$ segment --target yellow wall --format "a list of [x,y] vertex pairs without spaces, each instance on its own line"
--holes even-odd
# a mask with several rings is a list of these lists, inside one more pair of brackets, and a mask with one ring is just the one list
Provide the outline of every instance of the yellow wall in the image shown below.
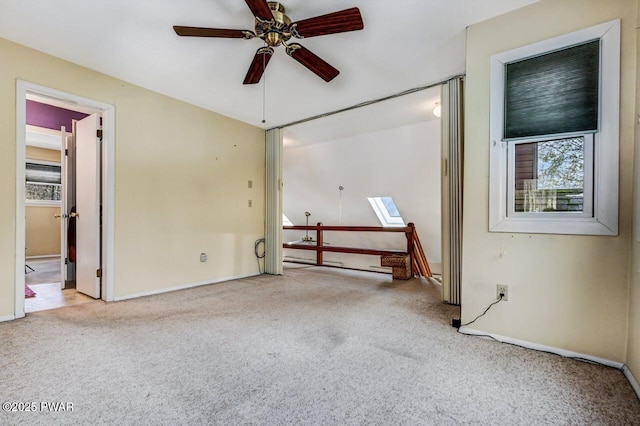
[[28,146],[26,148],[26,159],[37,160],[55,162],[60,163],[60,150],[47,149],[38,147]]
[[[258,273],[253,242],[264,235],[264,134],[263,130],[141,88],[5,40],[0,40],[0,176],[4,183],[0,188],[0,283],[0,318],[14,315],[15,274],[14,259],[16,124],[16,78],[114,105],[116,114],[114,296],[121,297],[202,282]],[[209,262],[199,263],[200,252],[209,254]],[[247,189],[247,180],[253,180],[253,189]],[[254,207],[248,208],[248,199],[252,199]]]
[[[36,256],[59,255],[61,246],[60,219],[54,218],[54,215],[60,214],[60,208],[48,206],[26,206],[26,256]],[[29,146],[26,146],[26,159],[60,162],[60,151]]]
[[26,206],[26,257],[39,256],[60,255],[61,243],[61,238],[60,219],[53,216],[60,213],[60,207],[38,206]]
[[[627,338],[630,254],[632,176],[633,172],[636,59],[635,33],[636,0],[543,0],[527,7],[469,27],[467,39],[467,60],[463,248],[462,322],[470,321],[495,299],[497,283],[509,285],[509,301],[500,303],[470,327],[474,329],[617,361],[624,362],[627,354]],[[615,19],[622,18],[621,108],[620,127],[620,194],[619,237],[493,233],[488,232],[489,116],[490,57],[494,54]]]
[[[632,235],[633,247],[633,259],[630,270],[631,280],[631,285],[629,297],[629,332],[627,348],[627,356],[626,363],[634,375],[637,380],[640,380],[640,241],[640,212],[638,194],[640,190],[640,130],[636,126],[636,156],[634,186],[633,192],[634,198],[634,231]],[[640,6],[637,11],[636,40],[636,70],[638,78],[637,81],[640,81]],[[640,93],[639,91],[636,100],[636,113],[640,112]]]

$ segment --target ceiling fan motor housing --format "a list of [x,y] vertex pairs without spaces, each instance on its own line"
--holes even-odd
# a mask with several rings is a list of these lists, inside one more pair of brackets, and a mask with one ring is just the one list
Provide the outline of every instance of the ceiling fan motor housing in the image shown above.
[[272,47],[277,46],[285,42],[291,38],[290,26],[292,22],[289,17],[285,14],[285,9],[283,5],[278,2],[268,2],[268,4],[273,16],[273,20],[267,21],[262,20],[256,17],[255,32],[258,37],[264,40],[267,45]]

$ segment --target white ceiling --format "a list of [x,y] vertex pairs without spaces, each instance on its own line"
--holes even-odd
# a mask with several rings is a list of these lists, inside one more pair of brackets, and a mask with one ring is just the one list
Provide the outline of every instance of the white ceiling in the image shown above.
[[[286,55],[282,48],[278,48],[265,73],[266,85],[242,85],[243,80],[255,52],[262,44],[259,40],[177,37],[171,25],[199,26],[253,30],[253,16],[243,0],[55,0],[0,0],[0,37],[5,38],[138,85],[263,128],[270,128],[433,83],[465,71],[465,28],[472,24],[529,4],[535,0],[327,0],[312,2],[305,0],[285,0],[286,13],[294,21],[356,6],[360,8],[365,30],[299,40],[301,44],[341,71],[340,75],[328,84]],[[263,89],[266,95],[266,123],[262,124],[263,104]]]
[[291,148],[344,139],[355,136],[421,123],[432,120],[438,120],[433,111],[436,105],[440,100],[440,85],[434,87],[369,105],[287,127],[284,134],[284,148]]

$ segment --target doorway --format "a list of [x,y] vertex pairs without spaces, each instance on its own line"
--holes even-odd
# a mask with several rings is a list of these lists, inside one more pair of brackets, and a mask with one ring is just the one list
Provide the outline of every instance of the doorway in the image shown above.
[[[413,89],[385,98],[359,104],[352,107],[287,124],[280,127],[267,130],[266,138],[267,160],[267,204],[265,237],[267,250],[265,258],[265,273],[282,275],[283,239],[282,222],[283,208],[283,164],[284,130],[305,123],[350,111],[431,88],[440,87],[441,91],[440,102],[436,105],[428,105],[434,115],[440,117],[442,139],[441,164],[442,177],[437,179],[442,184],[441,213],[441,277],[443,301],[455,305],[461,304],[462,207],[462,176],[464,129],[463,105],[464,105],[463,88],[464,76],[460,75],[447,80],[427,86]],[[333,188],[338,188],[339,213],[338,218],[342,218],[342,192],[344,188],[339,182],[334,182]],[[334,126],[323,126],[320,135],[333,132]],[[405,114],[403,108],[397,108],[396,113]],[[371,153],[370,149],[363,149],[362,153]],[[288,143],[296,143],[295,137]],[[370,172],[361,174],[367,176]]]
[[[404,227],[411,223],[415,224],[431,269],[436,277],[441,276],[441,222],[441,120],[434,110],[441,100],[439,85],[286,127],[283,132],[282,177],[283,182],[282,201],[283,212],[295,226],[322,222],[326,225],[383,227],[387,228]],[[402,251],[407,250],[407,240],[404,233],[333,232],[326,235],[323,244],[368,249]],[[328,251],[323,257],[324,263],[332,266],[391,273],[391,268],[380,266],[380,255],[348,254]],[[316,251],[287,248],[291,245],[317,244],[298,230],[283,230],[283,260],[289,263],[316,263]]]
[[[83,158],[78,162],[79,168],[68,168],[78,174],[79,181],[85,189],[79,190],[77,199],[67,198],[66,206],[60,207],[58,220],[61,225],[68,225],[72,220],[76,222],[72,228],[82,233],[83,238],[75,238],[77,260],[69,262],[70,251],[64,248],[64,243],[70,242],[64,226],[59,227],[61,246],[58,261],[60,276],[58,288],[72,284],[75,277],[77,289],[94,299],[113,300],[113,228],[114,173],[113,166],[115,137],[114,106],[19,80],[17,84],[16,157],[16,273],[15,318],[25,316],[25,288],[27,272],[36,273],[26,261],[26,192],[25,185],[27,170],[27,103],[34,99],[70,111],[81,111],[84,117],[76,122],[72,133],[79,137],[83,133],[93,139],[92,143],[82,144],[84,152],[74,152]],[[67,169],[62,165],[66,162],[65,150],[75,141],[67,136],[66,129],[61,129],[60,135],[61,157],[60,161],[61,169]],[[51,271],[51,259],[30,259],[30,263],[38,263],[41,271]],[[67,297],[66,304],[74,304],[83,298],[75,296],[75,290],[72,297]],[[78,265],[77,274],[67,268],[71,263]],[[70,184],[66,186],[72,188],[73,179],[65,175]],[[86,146],[91,147],[87,153]]]
[[[96,294],[86,294],[80,289],[76,290],[75,217],[70,217],[75,210],[76,200],[76,160],[77,124],[91,115],[91,111],[27,93],[26,160],[26,176],[25,189],[26,219],[25,312],[27,313],[85,303],[94,300]],[[91,139],[82,142],[92,143]]]

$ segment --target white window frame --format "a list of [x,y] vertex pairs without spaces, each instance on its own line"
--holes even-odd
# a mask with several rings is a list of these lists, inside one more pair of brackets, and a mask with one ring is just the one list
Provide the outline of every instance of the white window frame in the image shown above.
[[386,207],[382,201],[382,197],[368,197],[369,202],[377,216],[383,227],[402,227],[406,226],[402,217],[401,216],[397,217],[389,215],[389,213]]
[[[62,200],[54,201],[56,200],[30,200],[25,198],[25,206],[38,207],[62,207]],[[25,162],[25,167],[27,162],[28,163],[55,166],[61,167],[61,163],[57,162],[41,160],[35,160],[27,158]],[[62,184],[42,184],[45,185],[62,186]],[[33,184],[37,184],[39,183],[29,182]]]
[[[529,138],[510,141],[507,147],[508,162],[507,166],[508,170],[507,175],[508,182],[507,187],[507,217],[512,218],[538,218],[546,216],[554,218],[593,218],[593,155],[594,137],[593,133],[582,133],[564,136],[560,138],[554,137],[543,137]],[[515,149],[509,149],[510,146],[514,148],[517,144],[542,142],[551,140],[568,139],[572,137],[583,137],[584,142],[583,181],[583,212],[515,212]]]
[[[620,74],[620,20],[619,19],[491,56],[490,107],[489,232],[499,232],[604,235],[618,235],[619,108]],[[504,98],[505,64],[569,47],[600,38],[600,54],[601,60],[599,108],[599,130],[593,137],[593,214],[589,216],[553,213],[544,213],[521,215],[509,213],[509,144],[514,142],[504,141]],[[566,135],[545,135],[544,139],[560,138]]]
[[294,226],[294,225],[283,212],[282,215],[282,222],[283,226]]

